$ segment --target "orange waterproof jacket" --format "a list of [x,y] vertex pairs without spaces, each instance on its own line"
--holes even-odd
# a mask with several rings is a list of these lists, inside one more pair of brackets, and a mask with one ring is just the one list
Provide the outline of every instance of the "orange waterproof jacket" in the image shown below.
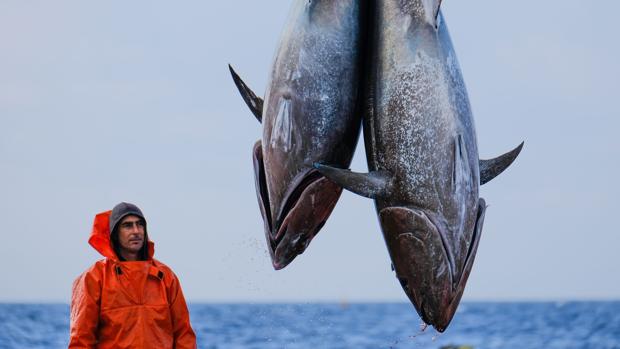
[[70,339],[69,348],[159,348],[196,348],[196,338],[191,326],[187,307],[178,278],[169,267],[152,258],[154,251],[154,244],[149,240],[149,261],[119,261],[110,243],[109,218],[111,211],[107,211],[96,216],[89,243],[107,259],[97,262],[74,281],[71,305]]

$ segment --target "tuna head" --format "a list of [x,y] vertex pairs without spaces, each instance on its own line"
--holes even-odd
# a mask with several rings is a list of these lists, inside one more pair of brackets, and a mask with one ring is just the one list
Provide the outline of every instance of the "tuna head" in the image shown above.
[[[390,207],[382,209],[379,214],[381,224],[391,257],[396,275],[403,289],[416,308],[423,321],[434,326],[438,331],[443,332],[448,326],[454,315],[462,295],[471,270],[480,239],[485,209],[485,201],[481,198],[478,203],[478,209],[474,231],[466,255],[451,248],[455,244],[450,240],[453,235],[449,233],[443,225],[438,223],[441,219],[423,211],[402,207]],[[455,265],[463,265],[462,270],[455,270]]]
[[[367,174],[354,172],[320,164],[313,164],[316,169],[335,182],[350,191],[375,200],[384,237],[396,275],[407,295],[424,321],[442,332],[447,328],[456,311],[473,265],[481,234],[486,206],[484,200],[476,196],[466,200],[464,196],[460,199],[447,197],[442,200],[441,209],[421,208],[424,202],[395,202],[389,198],[398,197],[407,189],[398,185],[389,171],[373,171]],[[479,161],[480,181],[485,183],[494,178],[513,162],[521,150],[522,143],[517,148],[494,159]]]
[[264,229],[273,266],[276,270],[284,268],[298,255],[304,252],[313,238],[323,226],[331,213],[343,189],[313,169],[309,168],[299,171],[290,181],[285,174],[270,172],[272,186],[277,186],[282,190],[282,195],[276,196],[270,196],[266,170],[261,143],[259,140],[255,145],[253,155],[257,196],[264,223]]

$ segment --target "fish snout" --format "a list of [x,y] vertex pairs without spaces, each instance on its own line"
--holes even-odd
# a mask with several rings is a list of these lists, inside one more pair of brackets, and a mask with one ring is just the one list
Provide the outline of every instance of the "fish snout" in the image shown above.
[[309,245],[314,235],[309,233],[309,231],[290,231],[285,227],[286,231],[283,235],[283,237],[275,246],[272,257],[272,264],[275,270],[280,270],[284,268],[293,261],[296,257],[304,252]]
[[411,209],[404,207],[389,207],[380,211],[380,221],[397,277],[403,289],[415,307],[424,322],[434,326],[440,333],[447,327],[453,316],[456,309],[452,304],[455,297],[453,286],[452,269],[449,259],[447,250],[442,240],[441,234],[436,225],[432,222],[424,211]]
[[286,198],[282,211],[268,236],[272,257],[273,267],[277,270],[284,268],[297,256],[303,253],[307,248],[312,240],[324,225],[332,211],[342,191],[340,187],[316,171],[311,171],[293,186]]

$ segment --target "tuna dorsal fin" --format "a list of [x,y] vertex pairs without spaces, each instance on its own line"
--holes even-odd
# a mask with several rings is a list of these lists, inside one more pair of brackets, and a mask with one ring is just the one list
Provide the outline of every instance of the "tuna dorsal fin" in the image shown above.
[[263,99],[255,95],[255,93],[248,87],[234,70],[229,63],[229,69],[233,78],[234,82],[247,105],[259,122],[263,122],[262,121]]
[[512,163],[517,157],[521,151],[524,144],[524,141],[514,149],[500,156],[493,159],[485,160],[479,160],[480,176],[480,184],[483,185],[493,179],[511,165]]
[[390,177],[387,172],[379,171],[373,171],[369,173],[359,173],[353,172],[347,169],[343,169],[324,165],[318,163],[314,163],[313,166],[323,175],[337,184],[346,189],[359,195],[373,199],[377,197],[381,197],[389,195],[391,183]]

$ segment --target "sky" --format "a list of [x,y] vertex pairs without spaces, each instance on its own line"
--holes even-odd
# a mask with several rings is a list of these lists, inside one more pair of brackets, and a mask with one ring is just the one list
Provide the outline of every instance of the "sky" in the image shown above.
[[[240,98],[226,67],[230,62],[260,96],[265,89],[272,59],[292,1],[81,1],[77,0],[39,1],[3,0],[0,6],[0,261],[2,268],[0,302],[69,302],[72,281],[100,257],[87,243],[94,216],[121,201],[136,202],[147,216],[150,237],[156,244],[156,257],[174,269],[190,302],[219,302],[408,301],[393,273],[372,201],[345,191],[327,223],[306,251],[281,272],[272,270],[254,187],[251,150],[262,129]],[[595,2],[581,0],[449,1],[442,6],[472,103],[481,158],[492,158],[526,141],[521,155],[507,171],[480,189],[489,206],[475,263],[464,296],[464,300],[591,300],[620,298],[619,230],[615,219],[619,206],[620,130],[620,48],[615,15],[620,12],[620,2],[609,0]],[[351,169],[362,172],[367,169],[361,138]]]

